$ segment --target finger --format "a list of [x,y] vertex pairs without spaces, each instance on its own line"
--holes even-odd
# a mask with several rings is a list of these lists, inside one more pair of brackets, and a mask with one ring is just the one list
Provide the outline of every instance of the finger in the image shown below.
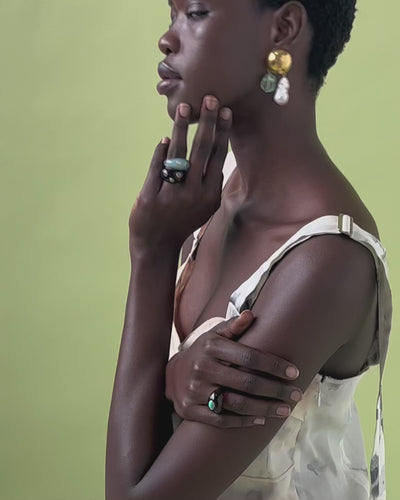
[[205,380],[213,384],[240,392],[249,395],[258,396],[280,400],[286,402],[298,402],[302,397],[302,393],[300,389],[290,384],[274,380],[252,373],[244,371],[218,363],[209,358],[205,358],[200,365],[200,369],[197,372],[197,377],[204,381]]
[[199,186],[202,182],[203,174],[213,147],[214,135],[215,127],[218,114],[218,108],[219,102],[216,97],[209,95],[203,99],[199,123],[193,142],[190,158],[191,168],[186,180],[186,182],[192,186]]
[[224,392],[223,397],[223,410],[230,411],[242,415],[254,416],[255,415],[263,416],[271,418],[285,418],[289,416],[291,412],[291,409],[289,405],[263,399],[252,398],[247,396],[231,392]]
[[[291,408],[289,405],[276,400],[272,400],[264,398],[251,397],[244,394],[234,393],[222,387],[223,402],[222,400],[222,410],[230,411],[242,415],[246,415],[250,416],[259,415],[272,418],[287,418],[291,412]],[[196,390],[194,390],[193,384],[190,393],[190,405],[187,405],[187,409],[196,405],[207,404],[209,396],[215,389],[215,385],[201,383],[196,385]]]
[[254,319],[254,316],[251,310],[245,310],[240,315],[230,319],[228,321],[222,322],[212,328],[212,331],[226,338],[231,339],[236,338],[245,332],[247,328],[251,325]]
[[264,416],[250,416],[228,415],[223,413],[219,414],[216,414],[210,410],[207,406],[199,405],[195,405],[188,411],[188,415],[184,418],[187,420],[191,420],[220,428],[234,428],[251,427],[257,425],[264,425],[266,420]]
[[185,103],[181,103],[177,106],[171,140],[169,148],[167,157],[168,159],[175,158],[186,158],[187,150],[187,135],[191,110],[190,105]]
[[203,178],[203,182],[206,188],[216,194],[217,189],[221,190],[221,186],[223,179],[222,170],[228,150],[229,140],[232,122],[232,113],[230,108],[225,107],[220,110],[217,120],[213,147],[208,162],[205,176]]
[[[174,124],[170,143],[167,156],[167,159],[178,158],[186,159],[187,149],[187,137],[191,108],[189,104],[181,103],[176,108]],[[164,189],[171,189],[169,186],[170,182],[163,182]],[[174,185],[172,189],[177,190]]]
[[165,137],[156,147],[150,165],[149,169],[142,188],[141,192],[144,198],[151,198],[155,196],[159,191],[163,183],[160,173],[163,167],[163,163],[167,156],[170,141],[168,137]]
[[234,341],[230,341],[223,338],[216,338],[209,343],[208,354],[219,360],[248,370],[255,371],[271,376],[286,380],[295,380],[299,375],[299,371],[296,366],[286,360],[271,353],[265,353],[259,350]]

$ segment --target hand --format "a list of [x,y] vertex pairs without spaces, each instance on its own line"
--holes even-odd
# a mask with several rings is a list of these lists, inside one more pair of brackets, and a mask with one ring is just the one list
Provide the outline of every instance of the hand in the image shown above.
[[[254,318],[251,311],[244,311],[240,316],[221,323],[202,335],[186,350],[180,352],[171,358],[166,367],[166,398],[173,402],[176,413],[182,418],[225,428],[259,425],[265,417],[274,418],[283,418],[288,416],[291,410],[290,402],[293,406],[302,396],[301,390],[287,382],[297,378],[299,370],[290,363],[270,353],[266,354],[235,341],[248,329]],[[213,390],[223,387],[223,413],[214,414],[207,406],[208,399]],[[227,414],[227,410],[238,415]]]
[[[182,116],[179,111],[182,107],[181,103],[177,108],[171,143],[160,143],[155,150],[147,177],[132,210],[129,221],[131,250],[153,248],[173,244],[178,249],[194,230],[203,225],[220,206],[223,177],[222,170],[227,152],[232,118],[231,110],[227,107],[220,110],[218,100],[207,95],[203,102],[198,126],[189,160],[190,168],[183,182],[172,184],[162,180],[160,173],[164,167],[163,163],[166,158],[186,158],[187,150],[187,134],[191,109],[188,104],[182,104],[188,114]],[[211,110],[207,108],[207,102],[213,102],[215,107]],[[224,110],[229,114],[220,113]]]

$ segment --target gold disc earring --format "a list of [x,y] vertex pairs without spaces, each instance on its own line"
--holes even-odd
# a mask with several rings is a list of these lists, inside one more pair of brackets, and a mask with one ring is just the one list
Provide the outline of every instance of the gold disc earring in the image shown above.
[[[267,71],[260,84],[261,89],[266,93],[271,93],[275,92],[274,99],[275,102],[280,105],[284,105],[288,103],[289,99],[289,94],[290,84],[288,79],[286,76],[290,70],[292,65],[292,59],[290,53],[282,49],[278,49],[269,53],[266,61]],[[278,83],[278,76],[282,76],[281,77]]]

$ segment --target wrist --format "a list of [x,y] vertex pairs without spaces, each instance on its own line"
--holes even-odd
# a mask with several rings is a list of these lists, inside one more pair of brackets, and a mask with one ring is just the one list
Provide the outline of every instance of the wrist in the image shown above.
[[139,261],[143,262],[150,261],[154,263],[156,261],[161,260],[165,261],[178,260],[181,248],[182,245],[170,241],[168,242],[160,242],[152,244],[147,244],[135,242],[131,240],[129,246],[131,262],[135,261],[135,262]]

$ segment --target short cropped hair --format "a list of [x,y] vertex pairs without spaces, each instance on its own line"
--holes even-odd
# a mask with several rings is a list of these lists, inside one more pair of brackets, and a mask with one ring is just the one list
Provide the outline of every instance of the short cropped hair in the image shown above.
[[[350,39],[356,11],[356,0],[297,0],[303,5],[307,12],[310,24],[313,30],[313,36],[308,65],[308,74],[315,90],[318,91],[322,86],[329,69],[335,64],[339,55],[343,50],[346,44]],[[258,7],[261,9],[268,8],[277,9],[283,6],[289,0],[257,0]]]

